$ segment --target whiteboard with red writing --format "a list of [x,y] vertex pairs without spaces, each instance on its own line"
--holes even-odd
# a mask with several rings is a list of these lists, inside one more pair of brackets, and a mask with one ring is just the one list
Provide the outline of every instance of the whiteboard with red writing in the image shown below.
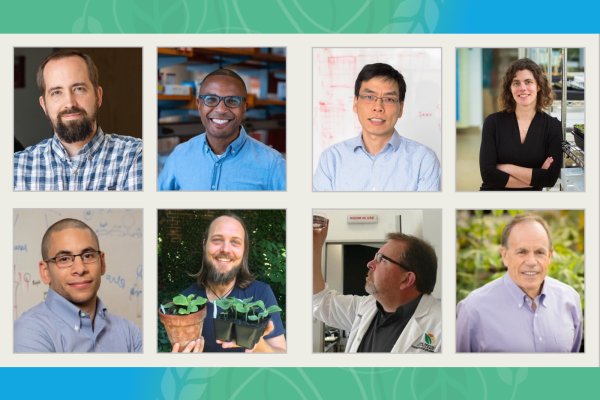
[[396,124],[396,130],[403,136],[421,143],[434,150],[441,163],[441,48],[313,48],[313,174],[317,167],[320,155],[328,147],[341,141],[357,136],[362,131],[357,116],[353,111],[354,89],[355,81],[360,71],[365,65],[373,63],[385,63],[391,65],[403,75],[407,85],[403,114]]

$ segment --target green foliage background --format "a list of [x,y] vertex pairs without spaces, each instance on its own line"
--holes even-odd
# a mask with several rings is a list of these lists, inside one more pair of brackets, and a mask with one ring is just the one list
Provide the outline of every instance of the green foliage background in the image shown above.
[[456,271],[457,275],[456,298],[457,303],[463,299],[472,291],[502,276],[507,270],[503,265],[500,253],[502,230],[508,221],[515,215],[527,212],[539,215],[548,223],[552,236],[554,251],[547,275],[573,287],[581,295],[582,309],[584,305],[584,210],[563,210],[559,211],[551,210],[532,211],[514,210],[494,210],[490,211],[478,210],[457,210]]
[[[167,210],[158,210],[158,306],[169,300],[197,281],[188,275],[199,271],[203,254],[202,244],[206,227],[217,216],[232,212],[241,217],[245,222],[250,238],[249,266],[256,279],[270,285],[281,308],[281,317],[285,328],[286,324],[286,210],[177,210],[184,214],[180,219],[183,223],[181,227],[182,238],[173,240],[167,218]],[[169,352],[171,347],[163,325],[158,321],[158,344],[159,352]]]

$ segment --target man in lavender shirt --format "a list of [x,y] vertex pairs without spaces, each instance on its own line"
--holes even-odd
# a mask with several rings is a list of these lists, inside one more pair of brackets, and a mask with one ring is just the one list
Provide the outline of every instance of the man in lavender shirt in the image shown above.
[[542,218],[528,213],[517,216],[507,223],[502,233],[501,253],[503,261],[509,272],[502,277],[474,291],[457,305],[456,348],[457,352],[578,352],[581,346],[583,320],[580,296],[572,287],[546,276],[553,252],[551,236],[548,225]]

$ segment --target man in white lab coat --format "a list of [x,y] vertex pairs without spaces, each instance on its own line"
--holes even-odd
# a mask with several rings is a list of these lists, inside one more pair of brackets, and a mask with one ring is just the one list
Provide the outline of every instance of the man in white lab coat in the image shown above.
[[388,242],[377,252],[374,259],[367,264],[368,271],[365,288],[369,296],[344,295],[328,288],[321,271],[322,251],[327,235],[328,226],[321,230],[313,230],[313,316],[328,325],[351,332],[346,347],[346,352],[381,352],[404,353],[427,352],[433,353],[441,351],[441,304],[431,294],[435,285],[437,268],[437,257],[433,248],[429,243],[413,236],[399,233],[391,233],[387,235]]

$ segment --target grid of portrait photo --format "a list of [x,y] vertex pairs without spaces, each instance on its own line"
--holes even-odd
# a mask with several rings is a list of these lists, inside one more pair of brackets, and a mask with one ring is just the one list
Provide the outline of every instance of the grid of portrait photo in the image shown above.
[[[87,364],[100,366],[423,367],[597,366],[600,362],[598,234],[600,228],[598,142],[600,95],[599,35],[410,35],[379,35],[376,46],[369,35],[124,35],[112,43],[99,37],[22,35],[1,46],[14,55],[14,92],[0,102],[11,111],[14,141],[12,189],[4,172],[5,220],[12,216],[12,229],[4,229],[4,237],[12,241],[12,288],[3,294],[12,315],[2,350],[6,366]],[[111,359],[86,353],[112,353]],[[585,125],[592,132],[586,145]]]

